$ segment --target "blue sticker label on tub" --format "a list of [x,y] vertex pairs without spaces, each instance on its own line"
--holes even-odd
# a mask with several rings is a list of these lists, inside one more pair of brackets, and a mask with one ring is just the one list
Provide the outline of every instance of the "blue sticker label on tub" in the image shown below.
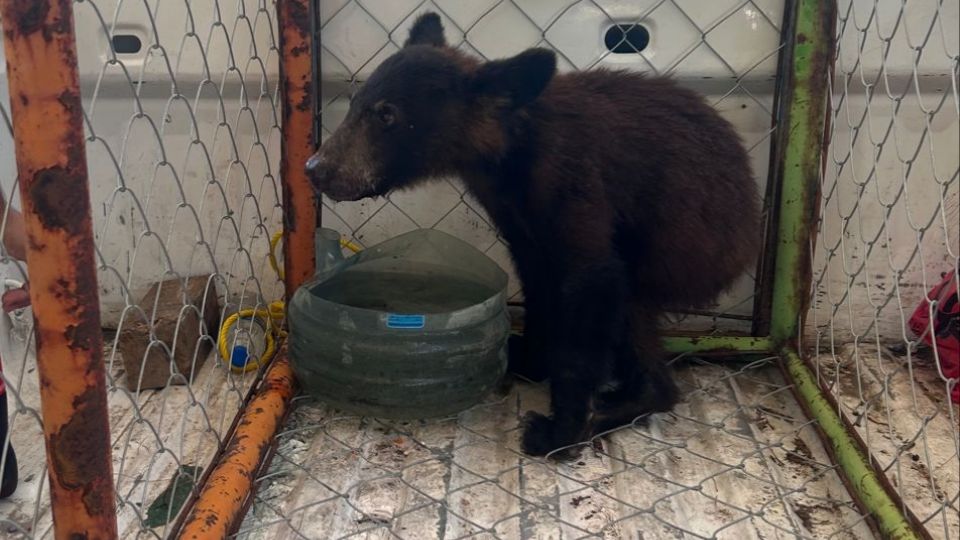
[[422,329],[425,325],[425,315],[414,315],[388,314],[386,324],[388,328],[403,329]]

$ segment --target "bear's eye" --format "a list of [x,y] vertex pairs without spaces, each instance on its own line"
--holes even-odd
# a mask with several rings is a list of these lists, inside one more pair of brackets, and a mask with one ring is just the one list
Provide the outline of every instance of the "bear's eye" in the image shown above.
[[385,102],[378,102],[374,107],[374,114],[383,126],[391,126],[397,121],[398,111],[395,105]]

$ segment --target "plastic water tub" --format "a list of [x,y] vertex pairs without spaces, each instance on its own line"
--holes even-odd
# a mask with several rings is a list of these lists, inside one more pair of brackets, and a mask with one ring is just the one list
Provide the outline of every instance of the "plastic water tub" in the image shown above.
[[317,257],[320,270],[315,278],[296,291],[288,307],[289,351],[292,368],[304,391],[347,413],[396,419],[417,419],[453,414],[480,402],[506,372],[506,343],[510,328],[506,299],[507,276],[496,263],[465,242],[437,230],[413,230],[343,260],[337,232],[326,229],[318,231]]

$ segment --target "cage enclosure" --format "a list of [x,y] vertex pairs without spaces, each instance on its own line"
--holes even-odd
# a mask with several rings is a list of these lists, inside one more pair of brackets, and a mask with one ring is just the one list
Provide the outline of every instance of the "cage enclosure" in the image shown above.
[[[208,537],[271,538],[960,538],[960,406],[953,399],[960,375],[950,361],[960,244],[960,4],[933,0],[722,0],[237,0],[228,2],[0,1],[4,37],[0,113],[4,311],[0,318],[0,380],[8,423],[0,435],[0,471],[17,470],[16,490],[0,501],[0,536],[18,538]],[[710,310],[675,310],[660,323],[683,398],[672,412],[652,415],[585,442],[579,461],[559,462],[524,455],[518,441],[523,414],[550,408],[547,387],[521,381],[463,412],[419,422],[355,416],[298,390],[288,357],[286,301],[315,274],[314,239],[318,226],[332,229],[361,249],[416,230],[450,234],[500,265],[516,330],[522,332],[523,298],[505,242],[458,178],[359,202],[316,201],[303,164],[343,119],[352,96],[377,66],[401,47],[415,18],[426,10],[439,13],[449,44],[484,61],[506,57],[536,45],[555,51],[561,72],[610,68],[668,75],[702,95],[734,126],[748,150],[757,186],[764,197],[763,249],[755,264]],[[228,336],[253,337],[257,319],[270,343],[247,369],[232,365]]]

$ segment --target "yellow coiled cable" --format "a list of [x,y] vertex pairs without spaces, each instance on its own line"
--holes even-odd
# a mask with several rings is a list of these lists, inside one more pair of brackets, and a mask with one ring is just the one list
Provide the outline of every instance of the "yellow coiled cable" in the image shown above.
[[[270,303],[266,309],[249,308],[241,310],[227,317],[221,326],[218,338],[218,347],[221,357],[235,373],[244,373],[255,370],[266,364],[276,351],[278,339],[286,335],[280,324],[285,314],[285,304],[281,299]],[[232,362],[231,348],[229,342],[230,331],[239,319],[259,318],[263,324],[265,331],[266,346],[263,354],[255,361],[247,363],[243,366],[235,366]],[[280,279],[284,280],[284,274],[275,255],[276,248],[283,235],[282,231],[277,233],[271,238],[268,259],[270,265]],[[346,239],[341,238],[340,245],[355,253],[363,249]]]

